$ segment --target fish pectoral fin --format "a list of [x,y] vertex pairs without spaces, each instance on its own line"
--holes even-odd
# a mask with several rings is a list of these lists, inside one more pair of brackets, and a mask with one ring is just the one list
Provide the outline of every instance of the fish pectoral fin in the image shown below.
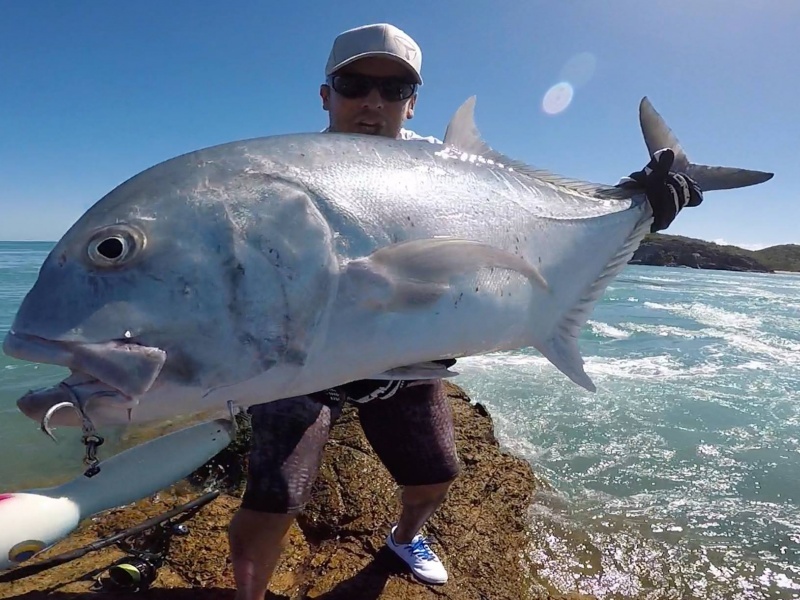
[[522,257],[485,243],[454,238],[434,238],[397,243],[377,250],[367,257],[352,261],[344,268],[349,285],[355,284],[354,298],[374,307],[392,310],[400,310],[428,305],[436,301],[448,290],[452,278],[487,268],[507,269],[518,272],[527,277],[533,286],[548,289],[547,283],[536,267]]
[[387,380],[420,380],[437,379],[451,377],[458,375],[458,372],[449,369],[456,362],[453,358],[449,360],[424,362],[391,369],[370,378],[368,379]]
[[355,260],[347,264],[342,274],[342,282],[340,286],[350,302],[359,304],[370,309],[395,312],[426,306],[435,302],[446,292],[448,286],[444,284],[409,280],[392,273],[382,266],[371,263],[368,258]]
[[547,290],[547,283],[537,269],[525,259],[510,252],[482,242],[446,237],[408,241],[395,244],[377,250],[368,257],[368,261],[382,266],[391,272],[414,281],[442,284],[447,284],[452,277],[469,273],[485,268],[498,268],[516,271],[526,276],[534,284]]

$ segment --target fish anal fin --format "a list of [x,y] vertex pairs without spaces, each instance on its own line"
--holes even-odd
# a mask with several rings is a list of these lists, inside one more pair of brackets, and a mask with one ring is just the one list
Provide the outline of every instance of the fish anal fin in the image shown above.
[[584,370],[584,362],[577,344],[577,338],[565,335],[559,335],[550,339],[543,344],[536,346],[537,350],[557,368],[574,382],[590,392],[596,392],[596,387]]
[[584,291],[580,298],[570,310],[565,313],[556,326],[552,337],[546,342],[535,346],[541,353],[574,382],[590,391],[596,391],[594,384],[585,372],[583,366],[584,362],[578,346],[578,338],[595,305],[602,296],[610,282],[624,269],[649,230],[651,218],[646,212],[617,252],[612,257],[595,279]]

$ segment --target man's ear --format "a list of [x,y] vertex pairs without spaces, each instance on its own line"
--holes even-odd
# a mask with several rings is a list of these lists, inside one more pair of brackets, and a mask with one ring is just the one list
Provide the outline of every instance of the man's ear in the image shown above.
[[322,100],[322,106],[323,110],[327,111],[329,110],[330,94],[330,87],[326,84],[321,84],[319,93]]
[[417,94],[414,94],[409,100],[406,110],[406,119],[413,119],[414,113],[414,109],[417,97]]

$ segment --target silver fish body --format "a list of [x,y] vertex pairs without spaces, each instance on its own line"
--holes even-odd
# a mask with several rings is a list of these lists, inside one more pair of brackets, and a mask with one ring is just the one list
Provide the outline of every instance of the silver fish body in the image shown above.
[[[569,180],[518,163],[493,151],[479,138],[468,101],[455,115],[442,145],[345,134],[303,134],[247,140],[204,149],[166,161],[126,181],[93,206],[56,245],[20,309],[3,349],[12,356],[71,367],[73,374],[60,388],[31,392],[18,402],[21,410],[36,420],[63,398],[65,385],[95,424],[157,421],[185,415],[210,414],[232,403],[241,407],[320,390],[362,378],[439,377],[453,374],[431,361],[533,346],[576,383],[592,390],[577,344],[580,329],[610,281],[623,269],[652,223],[652,210],[641,192]],[[750,185],[770,179],[771,174],[691,164],[662,120],[645,100],[639,112],[649,150],[670,146],[679,150],[677,163],[707,190]],[[79,425],[77,415],[62,410],[53,418],[56,424]]]

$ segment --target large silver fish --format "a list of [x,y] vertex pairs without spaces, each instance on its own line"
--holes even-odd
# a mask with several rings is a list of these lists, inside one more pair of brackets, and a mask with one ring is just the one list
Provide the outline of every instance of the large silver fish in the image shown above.
[[[577,345],[578,333],[610,281],[623,269],[652,223],[652,211],[642,192],[565,179],[516,162],[490,149],[481,139],[473,120],[474,101],[470,99],[451,120],[443,145],[346,134],[310,134],[270,137],[224,144],[174,158],[142,172],[109,193],[84,214],[54,247],[22,305],[2,348],[11,357],[66,366],[74,372],[58,387],[29,393],[17,403],[24,414],[40,420],[51,407],[64,402],[83,407],[95,425],[146,422],[259,403],[316,391],[361,378],[420,378],[452,375],[437,360],[533,346],[575,383],[593,391]],[[769,180],[769,173],[692,165],[659,115],[645,98],[640,106],[640,122],[649,151],[671,146],[677,153],[674,169],[690,174],[705,191],[746,186]],[[53,414],[52,425],[80,425],[77,413],[64,409]]]

